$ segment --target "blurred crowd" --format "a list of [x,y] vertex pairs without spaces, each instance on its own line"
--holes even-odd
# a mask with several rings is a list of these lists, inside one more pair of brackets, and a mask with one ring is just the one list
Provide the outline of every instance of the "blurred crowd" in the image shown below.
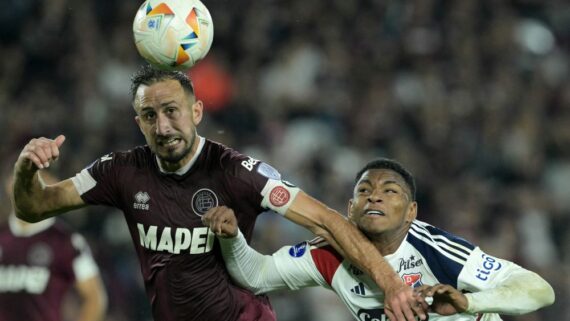
[[[556,304],[534,314],[504,320],[570,320],[570,240],[570,17],[570,4],[564,0],[416,0],[368,0],[288,1],[203,0],[214,19],[215,37],[209,56],[191,71],[198,98],[204,100],[207,114],[198,132],[275,166],[285,178],[344,214],[357,170],[370,159],[381,156],[398,159],[415,174],[418,183],[419,219],[437,225],[480,245],[487,252],[516,262],[541,274],[556,288]],[[145,143],[135,123],[129,95],[130,76],[143,62],[136,52],[132,35],[132,21],[141,1],[4,0],[0,18],[0,128],[4,133],[0,139],[1,171],[5,179],[24,144],[33,137],[67,135],[56,170],[61,177],[69,177],[102,155]],[[108,289],[110,308],[107,321],[151,320],[137,261],[121,212],[96,206],[62,217],[85,234],[94,251]],[[322,288],[273,294],[271,299],[281,321],[351,320],[349,315],[335,297]],[[258,219],[254,246],[263,254],[310,237],[308,232],[269,212]],[[3,219],[10,209],[5,195],[1,196]]]

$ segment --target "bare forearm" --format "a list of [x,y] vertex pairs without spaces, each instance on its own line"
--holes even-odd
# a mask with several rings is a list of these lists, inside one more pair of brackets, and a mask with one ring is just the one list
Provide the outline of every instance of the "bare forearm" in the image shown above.
[[43,189],[43,183],[40,178],[37,171],[28,169],[28,170],[20,168],[17,165],[14,171],[14,180],[13,189],[15,213],[21,219],[31,222],[36,222],[41,220],[41,209],[40,202]]
[[34,170],[23,170],[16,165],[14,173],[14,187],[13,185],[14,205],[16,214],[19,218],[29,222],[37,222],[47,218],[85,205],[70,179],[51,185],[46,185],[43,181],[39,172]]
[[286,217],[291,220],[306,227],[316,234],[325,238],[338,251],[346,258],[352,262],[370,276],[384,290],[389,287],[401,286],[403,283],[389,264],[384,259],[379,252],[365,236],[353,225],[346,220],[342,215],[310,197],[304,193],[299,194],[287,212]]
[[386,286],[395,283],[393,282],[401,283],[400,279],[393,269],[385,260],[377,249],[372,244],[355,226],[344,219],[341,215],[335,213],[330,215],[330,219],[326,220],[323,228],[330,233],[334,241],[331,245],[339,247],[345,257],[371,277],[380,288],[385,289]]
[[86,302],[82,305],[78,321],[100,321],[104,320],[104,315],[105,309],[103,303],[93,302]]
[[100,321],[104,320],[105,313],[107,309],[107,296],[102,281],[98,276],[78,284],[78,288],[82,301],[80,312],[78,320],[81,321]]

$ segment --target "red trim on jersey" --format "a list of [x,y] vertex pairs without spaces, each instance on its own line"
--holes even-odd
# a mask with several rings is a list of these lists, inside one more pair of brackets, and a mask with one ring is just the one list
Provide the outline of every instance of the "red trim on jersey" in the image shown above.
[[333,277],[344,258],[338,253],[329,245],[323,247],[310,250],[314,262],[318,270],[324,278],[327,283],[331,286]]

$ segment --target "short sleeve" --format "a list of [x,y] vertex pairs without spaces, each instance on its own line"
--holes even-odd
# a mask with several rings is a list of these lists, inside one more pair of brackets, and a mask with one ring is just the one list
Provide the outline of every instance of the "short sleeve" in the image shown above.
[[120,203],[118,202],[119,195],[117,186],[117,182],[120,181],[120,167],[117,163],[118,161],[115,153],[111,153],[98,159],[79,173],[72,177],[72,182],[84,201],[88,204],[116,206]]
[[283,214],[292,202],[298,191],[297,187],[281,179],[281,175],[278,170],[267,163],[258,160],[238,153],[230,149],[223,159],[224,168],[228,174],[227,188],[232,190],[236,203],[248,202],[253,206],[260,211],[267,210],[273,210],[279,213]]
[[73,248],[77,251],[77,255],[73,258],[72,266],[74,274],[76,281],[80,282],[86,280],[95,276],[99,274],[99,270],[92,256],[91,251],[85,239],[79,234],[75,233],[71,235],[71,241]]

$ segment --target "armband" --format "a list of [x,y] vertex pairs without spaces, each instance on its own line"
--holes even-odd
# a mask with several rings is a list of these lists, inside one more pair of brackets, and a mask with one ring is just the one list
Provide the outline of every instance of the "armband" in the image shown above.
[[269,179],[261,192],[261,194],[263,197],[261,205],[264,208],[270,209],[282,215],[284,215],[300,190],[299,188],[285,181],[281,180]]

